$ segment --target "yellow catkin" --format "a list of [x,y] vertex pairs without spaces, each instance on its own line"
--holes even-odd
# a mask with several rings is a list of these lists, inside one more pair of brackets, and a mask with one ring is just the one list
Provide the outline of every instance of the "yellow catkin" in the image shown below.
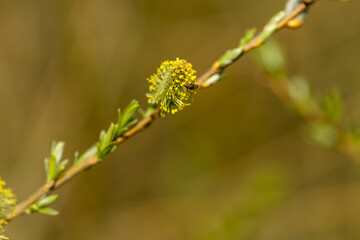
[[192,98],[195,93],[196,79],[196,71],[192,69],[192,64],[187,62],[186,60],[177,58],[175,61],[164,61],[157,70],[157,73],[152,75],[147,79],[151,84],[149,88],[150,93],[147,94],[148,99],[149,103],[157,105],[161,110],[161,115],[163,116],[170,112],[173,114],[182,109],[186,106],[190,105]]
[[[6,215],[10,213],[11,209],[15,206],[16,202],[16,198],[15,196],[10,189],[5,188],[5,183],[0,177],[0,219],[4,218]],[[4,234],[5,231],[3,225],[5,225],[8,223],[4,222],[0,225],[0,239],[8,239]]]

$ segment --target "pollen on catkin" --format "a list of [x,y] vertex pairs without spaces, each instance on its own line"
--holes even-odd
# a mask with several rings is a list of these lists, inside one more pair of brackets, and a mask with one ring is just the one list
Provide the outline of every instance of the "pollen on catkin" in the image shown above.
[[[16,202],[16,198],[14,194],[12,193],[11,189],[6,189],[5,187],[5,183],[0,177],[0,219],[2,219],[8,215],[13,207],[15,206]],[[4,222],[0,224],[0,239],[8,239],[4,234],[5,229],[4,231],[3,225],[7,224],[8,223]]]
[[156,74],[151,75],[151,77],[147,79],[151,84],[149,88],[150,93],[147,94],[149,104],[156,104],[160,109],[162,117],[171,112],[173,114],[187,106],[191,103],[193,96],[196,92],[194,87],[190,88],[189,86],[196,86],[196,71],[192,69],[192,64],[187,62],[186,60],[177,58],[175,61],[166,61],[162,62],[160,66],[157,70]]

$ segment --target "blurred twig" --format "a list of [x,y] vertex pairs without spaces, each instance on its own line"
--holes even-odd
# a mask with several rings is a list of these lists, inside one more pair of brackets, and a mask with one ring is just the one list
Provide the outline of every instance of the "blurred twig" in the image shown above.
[[359,130],[352,126],[348,127],[343,121],[342,106],[342,100],[340,95],[337,91],[333,91],[326,95],[322,101],[317,100],[317,98],[313,96],[308,83],[304,78],[297,76],[289,77],[286,70],[284,57],[280,47],[274,41],[259,50],[253,57],[254,61],[250,61],[250,67],[254,68],[254,73],[257,78],[261,79],[261,85],[265,85],[269,90],[287,106],[303,119],[307,124],[309,136],[317,143],[323,146],[334,150],[345,155],[351,159],[358,161],[360,160],[360,147]]
[[[41,197],[58,188],[83,171],[103,161],[97,157],[96,153],[93,153],[78,164],[73,166],[64,172],[55,180],[45,184],[23,201],[19,203],[5,219],[0,219],[0,224],[4,224],[4,221],[9,221],[16,217],[25,213],[31,213],[25,210],[41,198]],[[264,27],[263,31],[243,46],[242,52],[229,64],[225,65],[221,65],[219,61],[216,61],[209,70],[199,77],[197,82],[200,88],[204,88],[212,85],[207,82],[213,75],[223,71],[226,67],[230,65],[241,56],[249,51],[258,47],[265,43],[265,41],[269,39],[272,34],[277,31],[286,27],[288,23],[301,13],[307,10],[311,4],[315,3],[317,0],[304,0],[301,4],[283,18],[276,22],[276,28],[264,38],[264,33],[267,33],[268,29],[268,25]],[[156,119],[160,116],[160,112],[157,108],[149,115],[145,117],[133,127],[127,131],[120,137],[116,138],[116,146],[122,143],[126,140],[147,127]]]

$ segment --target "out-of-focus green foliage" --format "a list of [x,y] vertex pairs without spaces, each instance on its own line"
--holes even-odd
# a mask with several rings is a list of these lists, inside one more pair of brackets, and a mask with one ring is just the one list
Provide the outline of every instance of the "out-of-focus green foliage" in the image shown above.
[[197,232],[198,236],[191,239],[202,240],[216,240],[220,239],[227,240],[231,240],[252,239],[256,230],[261,224],[263,217],[284,200],[288,193],[289,188],[288,184],[289,180],[287,174],[275,168],[271,167],[259,166],[259,168],[252,171],[244,176],[244,184],[239,187],[237,192],[226,201],[226,206],[213,216],[206,220],[204,227]]
[[286,73],[286,62],[282,51],[281,50],[280,46],[274,41],[270,41],[265,45],[257,49],[256,50],[252,56],[253,56],[256,61],[261,67],[263,69],[273,78],[279,78],[285,75]]
[[360,144],[347,139],[357,139],[353,132],[349,126],[344,125],[343,117],[343,101],[338,89],[326,94],[322,101],[318,101],[311,91],[308,83],[305,78],[297,76],[288,79],[287,74],[284,57],[280,46],[273,41],[259,49],[254,55],[254,59],[257,65],[268,75],[269,85],[272,90],[284,103],[292,108],[308,123],[308,133],[311,139],[325,147],[332,148],[337,148],[344,153],[351,156],[356,159],[360,159]]

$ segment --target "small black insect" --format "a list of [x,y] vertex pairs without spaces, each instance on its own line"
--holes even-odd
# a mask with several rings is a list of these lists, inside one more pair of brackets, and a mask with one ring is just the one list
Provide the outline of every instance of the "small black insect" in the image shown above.
[[193,90],[198,88],[199,86],[196,84],[187,84],[183,86],[185,86],[185,88],[187,88],[189,90]]

